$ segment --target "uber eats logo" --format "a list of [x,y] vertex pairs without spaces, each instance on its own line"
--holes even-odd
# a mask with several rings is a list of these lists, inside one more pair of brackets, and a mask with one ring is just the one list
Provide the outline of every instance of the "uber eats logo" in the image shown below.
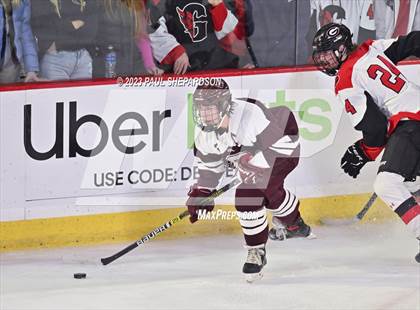
[[[286,90],[276,90],[275,101],[268,103],[268,107],[272,107],[285,106],[295,113],[299,126],[299,134],[302,139],[307,141],[314,142],[320,141],[329,137],[333,129],[332,121],[328,113],[332,111],[330,104],[327,100],[320,98],[312,98],[301,101],[303,102],[292,101],[286,101]],[[192,94],[188,94],[188,99],[189,110],[188,119],[188,147],[192,149],[194,142],[194,133],[195,125],[193,120],[192,107],[193,102],[192,99]]]
[[[326,115],[321,115],[331,111],[330,104],[326,100],[319,98],[312,98],[304,101],[299,104],[295,101],[286,101],[286,91],[280,90],[276,92],[276,101],[269,104],[270,107],[284,106],[288,107],[292,111],[298,111],[296,117],[300,120],[299,133],[300,137],[309,141],[318,141],[328,137],[332,130],[332,122]],[[315,125],[316,129],[310,129],[308,125]]]
[[[54,130],[43,133],[36,132],[32,123],[32,106],[28,104],[24,106],[24,146],[28,155],[34,159],[40,161],[49,159],[52,157],[59,159],[67,156],[71,158],[79,156],[86,157],[92,157],[97,155],[102,152],[110,139],[118,151],[127,154],[133,154],[141,151],[148,145],[143,139],[139,139],[135,145],[129,146],[124,144],[122,137],[127,136],[144,136],[151,135],[152,141],[150,146],[153,152],[160,151],[160,132],[163,120],[167,118],[171,117],[171,110],[157,111],[152,111],[152,119],[148,122],[144,116],[136,112],[127,112],[120,115],[112,124],[106,123],[106,121],[99,116],[94,114],[89,114],[81,116],[77,116],[77,102],[72,100],[69,104],[68,122],[64,122],[65,115],[63,102],[56,102],[55,127],[55,141],[47,151],[37,150],[32,141],[33,135],[48,134],[54,134]],[[85,124],[89,124],[95,126],[97,131],[92,134],[96,136],[99,133],[100,138],[96,145],[88,149],[81,146],[77,139],[78,130]],[[123,122],[130,121],[136,124],[136,127],[131,129],[123,129]],[[64,123],[68,124],[68,136],[64,137]],[[68,154],[64,154],[64,143],[68,143]]]
[[[67,103],[61,102],[55,102],[55,124],[50,129],[40,128],[41,116],[33,117],[32,109],[38,108],[27,103],[24,107],[24,146],[28,155],[35,160],[44,161],[53,158],[93,157],[101,153],[107,146],[114,147],[116,151],[125,154],[136,154],[145,149],[156,153],[161,150],[161,143],[160,139],[164,120],[173,116],[170,109],[150,111],[147,115],[131,111],[112,116],[112,121],[107,117],[94,114],[82,114],[77,112],[77,101],[71,101]],[[294,111],[299,125],[300,135],[303,140],[317,144],[331,139],[335,124],[334,117],[341,116],[332,110],[329,101],[325,100],[328,96],[320,93],[318,97],[313,97],[314,91],[309,91],[303,96],[296,95],[296,90],[289,90],[287,98],[297,98],[286,100],[286,90],[275,90],[275,99],[270,102],[266,103],[269,107],[286,106]],[[192,113],[192,94],[187,94],[188,108],[187,145],[190,150],[194,143],[194,132],[195,126]],[[82,140],[86,131],[90,141],[96,141],[92,145],[84,146],[82,142],[87,140],[78,141],[78,135]],[[41,144],[45,141],[53,141],[46,145]],[[130,144],[128,137],[135,137]],[[127,123],[134,124],[128,129]],[[172,128],[176,131],[180,128]],[[184,105],[183,101],[178,103]]]

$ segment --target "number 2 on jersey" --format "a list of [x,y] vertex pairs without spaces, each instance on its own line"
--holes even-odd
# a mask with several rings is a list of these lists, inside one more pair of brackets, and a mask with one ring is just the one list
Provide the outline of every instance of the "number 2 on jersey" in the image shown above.
[[[401,73],[395,66],[386,59],[380,55],[376,56],[389,70],[389,71],[385,68],[377,64],[372,64],[368,69],[368,74],[370,78],[374,80],[378,77],[378,73],[380,72],[382,73],[380,79],[381,83],[386,87],[392,90],[397,93],[400,93],[406,82],[400,77]],[[393,82],[391,81],[392,77],[395,81]]]

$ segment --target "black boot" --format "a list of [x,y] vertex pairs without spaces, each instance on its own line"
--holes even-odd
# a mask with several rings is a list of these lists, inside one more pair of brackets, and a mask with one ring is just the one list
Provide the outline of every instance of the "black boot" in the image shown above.
[[310,226],[307,225],[300,216],[299,216],[293,224],[287,226],[283,225],[280,219],[276,217],[273,217],[273,227],[269,231],[269,238],[272,240],[278,240],[282,241],[286,239],[300,237],[312,239],[317,237],[312,233]]
[[247,282],[252,282],[262,277],[262,270],[264,266],[267,263],[266,256],[265,244],[253,247],[245,246],[248,250],[247,259],[243,267],[243,272],[245,276]]

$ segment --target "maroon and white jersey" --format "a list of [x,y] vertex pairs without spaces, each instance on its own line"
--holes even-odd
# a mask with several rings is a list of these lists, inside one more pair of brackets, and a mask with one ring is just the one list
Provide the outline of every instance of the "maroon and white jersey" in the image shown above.
[[286,107],[279,107],[269,109],[259,102],[252,99],[245,99],[243,100],[234,100],[233,106],[227,131],[222,133],[210,132],[205,132],[196,126],[195,149],[196,163],[199,169],[200,177],[198,184],[204,187],[214,188],[217,184],[219,178],[226,168],[225,163],[226,157],[242,151],[246,151],[255,155],[250,163],[263,168],[271,168],[278,157],[298,157],[300,148],[299,144],[298,127],[292,112]]
[[335,91],[356,129],[363,131],[366,146],[379,147],[385,145],[387,136],[391,134],[400,120],[420,120],[420,87],[409,80],[400,72],[396,65],[400,60],[412,55],[420,56],[420,32],[412,32],[407,36],[401,37],[397,40],[385,40],[367,41],[357,48],[342,65],[336,78]]

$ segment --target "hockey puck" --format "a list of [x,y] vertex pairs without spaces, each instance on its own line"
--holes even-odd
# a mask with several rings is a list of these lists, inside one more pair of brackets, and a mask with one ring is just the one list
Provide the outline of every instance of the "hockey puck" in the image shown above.
[[86,273],[74,273],[74,278],[77,279],[85,279],[86,277]]

